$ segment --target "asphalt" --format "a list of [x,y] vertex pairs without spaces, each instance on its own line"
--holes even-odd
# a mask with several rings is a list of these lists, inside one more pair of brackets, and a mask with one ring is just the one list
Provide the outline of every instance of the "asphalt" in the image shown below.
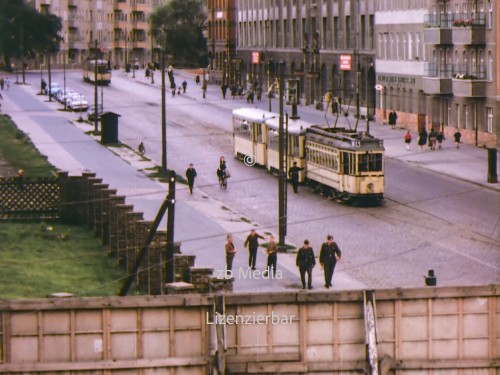
[[[120,194],[127,196],[127,202],[134,205],[135,211],[144,213],[145,220],[152,220],[166,195],[166,185],[146,176],[144,171],[155,165],[155,161],[145,159],[128,147],[104,147],[96,137],[94,142],[88,142],[91,135],[85,134],[93,128],[86,123],[80,124],[65,113],[57,112],[58,104],[47,103],[47,97],[37,95],[38,88],[34,86],[13,84],[10,89],[2,91],[3,99],[2,112],[9,114],[18,127],[30,136],[32,141],[54,166],[73,175],[78,175],[85,171],[93,171]],[[280,254],[278,264],[281,273],[277,279],[263,279],[260,273],[251,275],[246,272],[247,252],[243,247],[243,241],[251,228],[259,228],[259,223],[201,192],[197,195],[198,199],[189,199],[185,188],[178,192],[176,207],[175,240],[182,242],[182,253],[196,255],[196,265],[213,267],[216,276],[224,272],[224,242],[227,233],[235,233],[235,247],[240,250],[234,261],[235,291],[275,291],[298,287],[300,283],[295,265],[295,254]],[[414,140],[410,151],[406,150],[403,138],[406,130],[399,127],[394,128],[371,122],[370,133],[385,140],[386,157],[397,159],[420,168],[424,168],[492,189],[500,191],[500,183],[487,183],[487,150],[463,143],[458,150],[452,140],[445,141],[441,150],[429,151],[420,151],[416,145],[417,134],[412,134]],[[239,99],[223,99],[219,86],[209,85],[205,101],[229,111],[246,105],[246,101]],[[368,287],[344,272],[335,272],[333,290],[359,289]],[[193,72],[177,72],[177,83],[185,78],[188,83],[187,95],[201,99],[201,87],[196,85]],[[311,107],[299,106],[299,113],[311,116],[322,116],[321,112]],[[135,80],[145,85],[151,85],[150,80],[144,77],[144,71],[137,71]],[[257,267],[262,270],[265,266],[265,254],[262,248],[259,253]],[[316,270],[314,274],[314,286],[322,286],[322,273]],[[123,78],[132,80],[132,74],[119,73]],[[272,99],[272,107],[278,109],[277,101]],[[496,163],[500,166],[500,154]]]

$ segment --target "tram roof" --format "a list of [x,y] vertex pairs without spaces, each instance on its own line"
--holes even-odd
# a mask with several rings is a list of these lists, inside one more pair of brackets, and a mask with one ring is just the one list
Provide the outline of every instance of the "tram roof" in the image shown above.
[[[304,134],[308,128],[314,125],[304,120],[298,119],[292,119],[288,118],[288,134]],[[266,120],[266,125],[271,128],[275,130],[279,130],[279,117],[274,117]],[[285,118],[284,120],[284,127],[286,127]]]
[[383,140],[366,134],[363,132],[357,132],[343,128],[327,128],[314,125],[308,129],[308,138],[321,144],[329,145],[340,148],[355,150],[365,150],[384,151]]
[[237,116],[251,122],[261,122],[261,123],[270,118],[279,116],[278,114],[260,109],[256,108],[251,108],[246,107],[233,110],[233,116]]

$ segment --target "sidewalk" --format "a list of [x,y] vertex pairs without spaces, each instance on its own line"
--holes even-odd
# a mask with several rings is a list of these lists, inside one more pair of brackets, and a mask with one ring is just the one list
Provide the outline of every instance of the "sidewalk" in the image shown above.
[[[395,159],[459,179],[500,191],[500,183],[487,183],[488,154],[486,149],[467,144],[461,144],[459,150],[451,138],[444,141],[442,150],[430,150],[420,151],[417,146],[418,134],[412,131],[412,139],[411,150],[407,152],[403,139],[406,129],[398,126],[394,129],[389,126],[374,122],[370,122],[370,134],[380,138],[384,140],[385,152],[386,157]],[[219,85],[208,85],[205,102],[229,110],[249,106],[257,107],[268,110],[269,100],[264,95],[261,102],[256,101],[252,104],[248,104],[245,98],[232,99],[228,91],[224,101]],[[186,95],[198,100],[202,100],[201,83],[196,86],[195,75],[189,71],[175,70],[176,84],[180,85],[184,79],[188,82]],[[317,110],[312,106],[298,106],[298,112],[300,116],[309,121],[317,123],[325,123],[325,112]],[[151,79],[144,76],[144,71],[136,71],[136,81],[144,84],[151,85]],[[271,99],[271,105],[273,112],[277,112],[279,107],[278,99]],[[161,87],[161,73],[157,71],[155,77],[155,86]],[[359,120],[358,131],[366,131],[366,120]],[[338,126],[348,126],[344,117],[339,118]],[[329,112],[328,119],[331,125],[335,122],[335,118]],[[500,166],[500,152],[497,152],[497,170]],[[354,127],[356,119],[349,117],[350,126]],[[132,79],[132,73],[128,74],[121,72],[121,76],[127,76]],[[285,104],[285,111],[291,112],[291,107]]]

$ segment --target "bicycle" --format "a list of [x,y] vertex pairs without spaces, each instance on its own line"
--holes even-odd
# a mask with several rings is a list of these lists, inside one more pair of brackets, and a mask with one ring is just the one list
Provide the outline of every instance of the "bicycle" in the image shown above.
[[219,174],[219,184],[222,189],[227,189],[227,178],[231,177],[230,176],[230,174],[226,171],[221,171]]

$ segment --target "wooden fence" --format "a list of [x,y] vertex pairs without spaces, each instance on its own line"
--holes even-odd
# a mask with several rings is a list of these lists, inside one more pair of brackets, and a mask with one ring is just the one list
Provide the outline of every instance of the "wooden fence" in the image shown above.
[[32,180],[24,177],[16,177],[12,178],[0,178],[0,219],[16,220],[17,219],[41,219],[54,218],[58,217],[59,202],[60,200],[58,179],[54,178],[50,179],[48,178]]
[[[360,374],[368,373],[367,350],[367,335],[363,291],[329,292],[298,292],[287,293],[163,296],[54,299],[23,301],[0,301],[0,373],[80,374],[211,374],[224,367],[229,374]],[[498,375],[500,371],[500,286],[485,287],[401,289],[375,291],[376,345],[380,374]],[[224,314],[224,325],[220,314]]]

